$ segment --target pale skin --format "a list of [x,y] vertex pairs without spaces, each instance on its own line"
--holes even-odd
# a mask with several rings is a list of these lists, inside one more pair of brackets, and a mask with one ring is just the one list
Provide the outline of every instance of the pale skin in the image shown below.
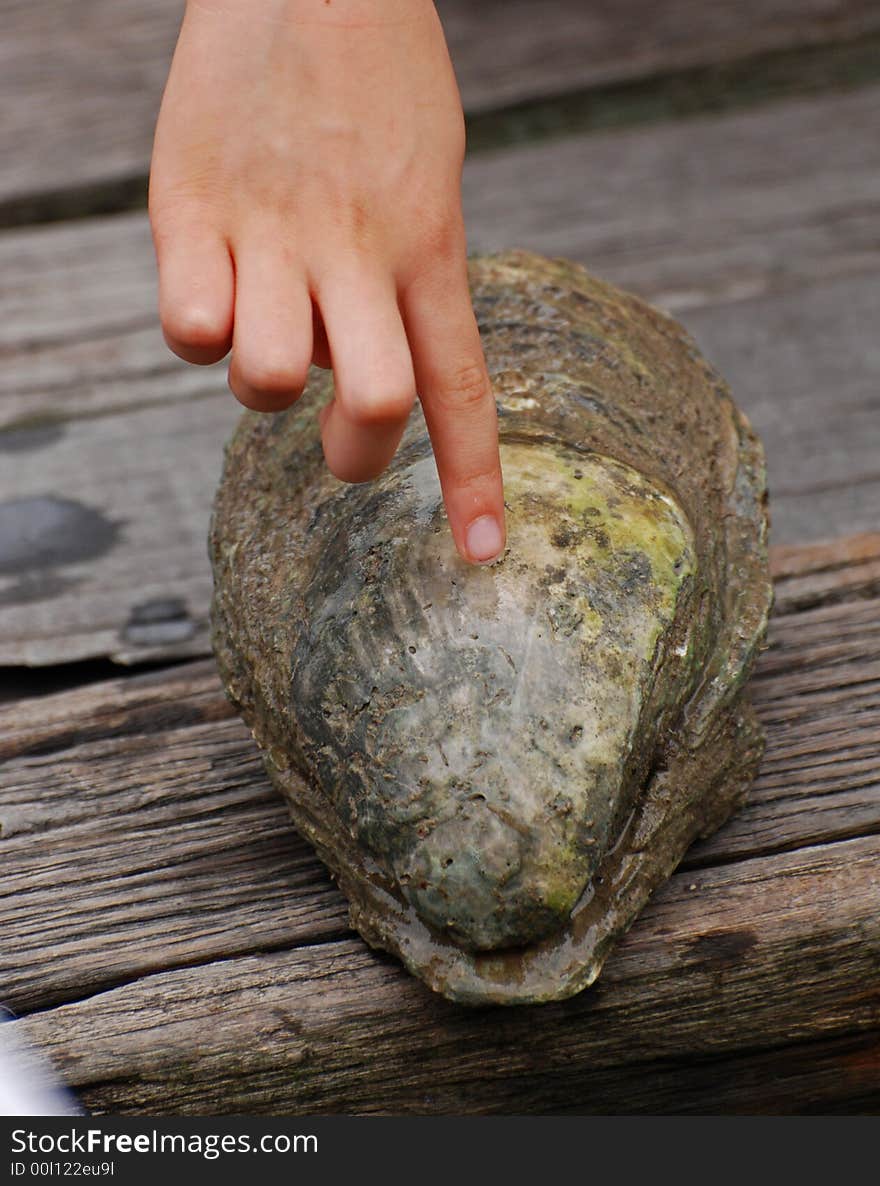
[[335,397],[320,415],[326,465],[342,481],[361,482],[379,475],[393,457],[417,395],[426,416],[454,543],[466,561],[485,564],[504,550],[504,507],[495,406],[468,290],[460,185],[465,143],[461,105],[440,22],[430,0],[189,0],[158,119],[150,180],[150,214],[159,267],[160,313],[166,341],[177,355],[197,365],[216,362],[230,351],[229,386],[243,405],[267,413],[288,407],[301,395],[310,363],[334,369]]

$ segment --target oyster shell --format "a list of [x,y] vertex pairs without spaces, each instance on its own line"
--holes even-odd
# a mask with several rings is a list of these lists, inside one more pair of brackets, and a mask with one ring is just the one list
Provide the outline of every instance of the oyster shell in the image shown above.
[[471,261],[473,296],[498,403],[508,514],[508,551],[490,568],[467,567],[454,552],[423,420],[414,416],[391,468],[369,486],[343,486],[324,468],[315,413],[329,395],[329,376],[314,377],[304,398],[289,412],[269,417],[246,413],[229,445],[212,525],[215,649],[226,689],[256,736],[272,780],[287,798],[294,822],[335,874],[350,903],[352,922],[370,943],[394,952],[431,987],[462,1002],[533,1002],[573,995],[595,979],[610,948],[696,837],[713,831],[742,800],[760,761],[762,736],[742,687],[764,634],[771,596],[767,565],[764,472],[760,445],[723,384],[676,322],[571,264],[516,252]]

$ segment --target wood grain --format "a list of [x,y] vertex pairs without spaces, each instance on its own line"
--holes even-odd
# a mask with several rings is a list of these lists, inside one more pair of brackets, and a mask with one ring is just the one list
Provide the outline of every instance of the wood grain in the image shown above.
[[469,160],[464,179],[465,210],[472,247],[483,251],[526,245],[547,255],[568,255],[679,315],[691,308],[730,304],[866,271],[877,270],[876,222],[880,195],[880,150],[875,132],[880,109],[880,87],[867,87],[855,93],[789,101],[755,111],[666,122],[648,127],[590,134],[494,151]]
[[880,595],[880,532],[867,532],[860,534],[840,537],[811,546],[776,546],[771,553],[775,586],[776,613],[786,613],[859,597],[868,599]]
[[[637,1084],[625,1111],[658,1110],[650,1075],[658,1063],[667,1073],[663,1110],[714,1111],[718,1106],[704,1066],[719,1059],[722,1067],[746,1051],[764,1059],[763,1073],[776,1087],[769,1111],[787,1112],[806,1102],[803,1082],[792,1089],[780,1075],[788,1046],[839,1041],[834,1080],[819,1066],[825,1101],[878,1090],[877,1068],[846,1058],[877,1047],[877,1011],[880,1000],[879,837],[872,837],[739,863],[671,878],[612,956],[597,986],[569,1002],[526,1009],[464,1009],[437,998],[398,968],[350,940],[162,973],[14,1024],[44,1049],[90,1109],[115,1113],[505,1113],[569,1109],[600,1113],[622,1104],[625,1083]],[[698,1100],[688,1076],[695,1068],[704,1093]],[[668,1083],[670,1064],[680,1067],[678,1082]]]
[[[880,202],[880,151],[875,133],[880,88],[756,112],[508,151],[470,163],[464,194],[475,246],[520,245],[571,256],[678,312],[725,376],[766,443],[776,542],[793,543],[874,529],[880,520],[880,355],[864,346],[874,338],[880,287],[880,250],[874,230]],[[166,353],[156,324],[154,263],[144,216],[124,216],[8,234],[0,239],[0,515],[7,514],[15,540],[31,529],[29,516],[69,524],[65,562],[47,565],[34,550],[0,572],[0,663],[37,665],[107,655],[121,662],[204,654],[210,578],[203,541],[223,443],[237,416],[237,406],[225,390],[223,368],[188,368]]]
[[538,10],[530,0],[437,0],[467,111],[477,111],[564,93],[570,90],[658,75],[695,66],[729,62],[772,51],[821,44],[855,37],[880,29],[880,14],[870,0],[808,0],[800,5],[791,0],[744,0],[734,7],[712,0],[666,0],[658,5],[639,0],[620,0],[612,5],[585,3],[581,0],[542,0]]
[[[0,107],[4,111],[0,147],[4,167],[0,184],[0,217],[27,217],[29,201],[76,191],[80,208],[106,203],[113,186],[147,173],[154,123],[183,8],[180,0],[78,0],[75,22],[64,0],[3,0],[0,10],[4,33],[0,49]],[[539,20],[530,0],[441,0],[440,9],[467,110],[481,110],[583,87],[742,58],[758,53],[851,38],[880,29],[880,13],[870,0],[744,0],[736,6],[690,0],[673,0],[657,6],[631,0],[609,6],[583,4],[577,0],[543,0]]]

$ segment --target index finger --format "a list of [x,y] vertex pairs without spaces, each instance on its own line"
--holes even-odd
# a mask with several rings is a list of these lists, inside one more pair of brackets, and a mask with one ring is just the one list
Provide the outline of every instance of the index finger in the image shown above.
[[458,552],[471,563],[487,563],[499,557],[505,546],[505,520],[496,408],[468,288],[466,259],[463,245],[460,259],[415,278],[402,294],[401,305],[411,352],[417,388],[432,444],[449,521]]

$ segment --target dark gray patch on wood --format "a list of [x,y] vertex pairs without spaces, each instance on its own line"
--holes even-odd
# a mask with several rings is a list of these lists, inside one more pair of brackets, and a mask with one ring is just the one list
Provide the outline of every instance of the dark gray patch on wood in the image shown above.
[[196,624],[190,616],[184,601],[179,596],[149,600],[133,607],[123,632],[126,641],[140,645],[151,646],[187,640],[195,634]]
[[54,444],[65,435],[65,426],[63,422],[53,422],[51,423],[37,424],[8,428],[0,433],[0,452],[25,452],[38,450]]
[[752,931],[744,929],[712,932],[699,936],[690,946],[689,951],[712,964],[727,965],[738,963],[758,942],[758,936]]
[[50,600],[67,592],[79,583],[77,579],[63,576],[52,570],[25,571],[10,587],[0,590],[0,607],[7,607]]
[[102,513],[71,499],[47,495],[0,502],[0,574],[17,574],[27,570],[44,569],[95,559],[110,550],[116,540],[120,525],[109,520]]

